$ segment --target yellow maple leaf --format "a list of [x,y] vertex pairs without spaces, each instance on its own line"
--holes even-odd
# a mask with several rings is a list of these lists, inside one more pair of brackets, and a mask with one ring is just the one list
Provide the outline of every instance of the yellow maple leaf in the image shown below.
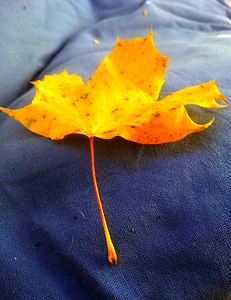
[[[0,107],[1,110],[13,118],[19,121],[31,131],[54,140],[58,140],[69,134],[83,134],[89,137],[91,158],[92,174],[96,198],[105,234],[108,251],[108,260],[112,263],[117,263],[117,255],[110,236],[100,199],[95,173],[94,152],[94,137],[109,139],[119,136],[131,141],[144,144],[155,144],[180,140],[190,133],[201,131],[211,125],[214,119],[203,125],[195,123],[188,115],[185,105],[192,104],[208,108],[218,108],[225,107],[228,103],[217,87],[214,80],[198,85],[185,88],[169,95],[162,100],[158,100],[160,90],[163,84],[168,61],[168,57],[163,56],[155,47],[152,36],[152,30],[146,37],[123,40],[118,38],[113,49],[109,54],[100,64],[88,81],[84,83],[79,75],[73,74],[68,74],[66,70],[59,74],[45,76],[44,80],[32,82],[36,87],[36,94],[31,104],[17,110]],[[221,105],[215,100],[220,100]]]

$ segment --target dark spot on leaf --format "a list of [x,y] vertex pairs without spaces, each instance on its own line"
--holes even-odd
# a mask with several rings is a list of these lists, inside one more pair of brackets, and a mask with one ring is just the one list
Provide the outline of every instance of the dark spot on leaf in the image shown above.
[[34,119],[28,119],[28,121],[26,127],[30,127],[32,124],[36,122],[36,120]]
[[86,114],[87,118],[90,114],[88,113]]
[[132,125],[131,128],[136,128],[136,126]]
[[109,131],[105,131],[104,134],[110,133],[115,131],[113,130],[107,130]]
[[116,112],[117,110],[118,112],[118,108],[114,108],[116,109],[112,110],[112,113]]
[[87,99],[88,97],[88,93],[86,93],[82,95],[79,97],[82,99]]
[[122,44],[120,43],[117,44],[119,45],[117,46],[122,47]]
[[156,113],[154,116],[155,118],[156,116],[156,118],[160,116],[160,113]]

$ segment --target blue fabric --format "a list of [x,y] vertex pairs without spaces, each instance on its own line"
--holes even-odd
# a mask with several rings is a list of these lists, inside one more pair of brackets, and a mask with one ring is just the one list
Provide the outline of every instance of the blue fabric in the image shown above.
[[[88,138],[81,136],[68,136],[64,140],[55,142],[36,135],[0,112],[0,300],[61,299],[107,299],[126,300],[143,299],[172,300],[228,300],[231,296],[231,228],[230,224],[231,206],[231,129],[230,108],[215,111],[216,118],[214,124],[204,132],[193,134],[178,142],[159,145],[140,145],[118,138],[106,141],[97,139],[95,143],[96,164],[99,187],[108,224],[119,258],[117,266],[107,263],[105,242],[94,194],[91,176]],[[79,74],[86,80],[112,48],[117,35],[124,39],[146,35],[152,25],[156,46],[164,55],[171,55],[162,96],[181,88],[216,78],[220,89],[230,102],[231,26],[231,10],[226,0],[152,0],[148,1],[106,0],[27,1],[0,1],[0,105],[18,108],[32,101],[34,90],[28,81],[40,79],[46,74],[59,73],[65,68],[70,72]],[[204,122],[211,118],[212,111],[190,109],[193,117]],[[100,45],[93,44],[94,39],[99,39]],[[144,8],[148,11],[148,16],[143,15]]]

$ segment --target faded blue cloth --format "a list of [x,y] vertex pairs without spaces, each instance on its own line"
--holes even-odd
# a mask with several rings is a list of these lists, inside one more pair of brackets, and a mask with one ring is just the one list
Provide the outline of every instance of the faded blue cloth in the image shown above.
[[[88,138],[83,136],[72,135],[55,142],[32,133],[15,121],[0,112],[0,300],[62,299],[113,300],[155,299],[160,300],[229,300],[231,296],[231,123],[230,108],[211,110],[192,108],[191,113],[195,120],[206,122],[215,114],[215,123],[204,132],[192,134],[178,142],[158,145],[141,145],[118,138],[107,140],[95,139],[96,166],[99,187],[108,224],[119,258],[118,265],[110,265],[107,261],[105,240],[92,186]],[[81,75],[86,81],[100,62],[112,49],[117,36],[126,39],[147,35],[152,26],[157,48],[165,55],[171,56],[165,82],[161,93],[161,97],[184,87],[215,79],[220,90],[231,102],[231,11],[228,0],[152,0],[148,1],[134,0],[54,0],[29,1],[29,0],[0,1],[0,105],[15,108],[31,103],[35,90],[29,82],[63,70]],[[99,45],[94,43],[95,38],[101,41]],[[144,9],[148,12],[147,17],[143,13]]]

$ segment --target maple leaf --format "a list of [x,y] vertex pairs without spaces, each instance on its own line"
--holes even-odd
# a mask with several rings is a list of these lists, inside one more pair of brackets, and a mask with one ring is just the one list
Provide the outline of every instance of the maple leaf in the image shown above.
[[[196,124],[188,115],[185,105],[192,104],[208,108],[220,108],[229,104],[218,89],[214,80],[198,85],[185,88],[169,95],[162,100],[158,100],[160,90],[163,84],[168,61],[168,57],[163,56],[155,47],[151,30],[147,36],[128,40],[122,40],[118,38],[113,49],[109,54],[100,64],[88,81],[84,83],[79,75],[73,74],[68,74],[66,70],[59,74],[45,76],[43,81],[32,82],[36,88],[36,94],[31,104],[17,110],[0,107],[2,111],[20,122],[30,130],[45,137],[58,140],[69,134],[83,134],[89,137],[92,175],[96,198],[104,230],[108,251],[108,259],[110,263],[117,263],[117,255],[109,233],[100,198],[96,177],[94,151],[94,137],[109,139],[119,136],[131,141],[144,144],[156,144],[180,140],[190,133],[201,131],[211,125],[215,118],[205,124]],[[220,100],[220,105],[216,100]]]

